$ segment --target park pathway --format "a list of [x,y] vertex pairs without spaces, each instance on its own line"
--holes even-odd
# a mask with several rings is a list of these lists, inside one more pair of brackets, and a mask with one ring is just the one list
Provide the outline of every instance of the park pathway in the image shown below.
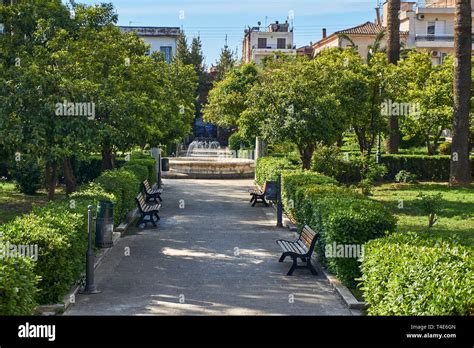
[[70,315],[350,315],[351,313],[343,304],[328,282],[321,276],[313,276],[306,270],[296,270],[293,277],[285,276],[292,262],[278,263],[280,251],[274,240],[281,238],[295,238],[288,230],[275,228],[276,216],[272,208],[250,207],[248,189],[252,184],[251,180],[166,180],[161,220],[157,229],[147,229],[122,238],[108,254],[96,271],[96,285],[102,293],[94,295],[77,295],[76,302],[65,314]]

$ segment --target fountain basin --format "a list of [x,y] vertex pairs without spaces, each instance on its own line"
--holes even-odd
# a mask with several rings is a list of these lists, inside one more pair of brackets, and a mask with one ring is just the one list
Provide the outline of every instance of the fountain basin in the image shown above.
[[231,158],[199,157],[178,157],[169,159],[170,171],[163,173],[163,178],[170,178],[177,179],[181,178],[198,179],[228,179],[253,178],[255,171],[255,161],[247,159]]

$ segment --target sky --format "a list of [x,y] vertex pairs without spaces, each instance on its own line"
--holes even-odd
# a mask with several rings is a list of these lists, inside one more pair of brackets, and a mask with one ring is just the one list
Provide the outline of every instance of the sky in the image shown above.
[[328,35],[335,31],[361,24],[367,21],[373,21],[375,17],[375,10],[378,0],[240,0],[236,1],[228,0],[77,0],[78,3],[95,4],[102,2],[113,2],[119,17],[119,25],[148,26],[170,26],[183,28],[190,43],[192,37],[199,35],[203,44],[203,50],[207,67],[215,64],[226,41],[230,49],[237,52],[238,58],[241,58],[242,42],[245,28],[255,26],[260,21],[263,26],[278,21],[283,22],[289,18],[293,24],[295,43],[299,47],[318,41],[322,36],[322,28],[327,28]]

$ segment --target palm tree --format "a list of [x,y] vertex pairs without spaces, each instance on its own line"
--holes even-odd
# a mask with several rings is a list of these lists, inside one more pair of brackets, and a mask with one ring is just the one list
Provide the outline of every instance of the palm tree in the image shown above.
[[[367,47],[369,48],[366,59],[369,63],[375,53],[382,52],[385,50],[382,47],[382,43],[383,39],[385,36],[385,30],[382,30],[375,36],[373,43]],[[355,43],[350,36],[344,33],[340,33],[342,34],[338,34],[338,38],[342,40],[346,40],[348,43],[348,47],[350,47],[356,50],[358,49],[358,47]]]
[[[388,33],[387,52],[388,62],[391,64],[397,64],[400,57],[400,21],[399,14],[401,5],[400,4],[400,0],[388,0],[388,14],[387,21]],[[386,141],[386,148],[388,153],[394,154],[398,153],[400,137],[399,124],[398,116],[392,115],[389,117],[388,134]]]
[[472,181],[469,154],[469,124],[471,96],[471,81],[472,65],[471,61],[472,39],[472,31],[471,0],[456,0],[455,19],[455,44],[454,93],[453,137],[452,144],[452,151],[450,175],[450,186],[461,186],[468,185]]

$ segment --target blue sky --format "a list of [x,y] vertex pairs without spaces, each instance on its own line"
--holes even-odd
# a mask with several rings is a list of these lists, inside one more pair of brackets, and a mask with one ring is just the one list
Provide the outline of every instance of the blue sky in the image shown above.
[[[248,26],[256,26],[258,21],[269,24],[277,20],[283,22],[294,13],[294,30],[295,40],[298,47],[317,41],[321,38],[322,28],[327,28],[329,34],[337,30],[357,25],[369,20],[373,21],[375,17],[375,7],[378,0],[241,0],[237,1],[221,0],[78,0],[75,2],[90,4],[102,2],[113,2],[119,16],[119,25],[150,26],[170,26],[183,27],[190,41],[193,36],[200,35],[207,66],[214,64],[218,58],[227,33],[229,48],[237,51],[240,59],[244,28]],[[184,19],[180,19],[180,14],[184,15]]]

